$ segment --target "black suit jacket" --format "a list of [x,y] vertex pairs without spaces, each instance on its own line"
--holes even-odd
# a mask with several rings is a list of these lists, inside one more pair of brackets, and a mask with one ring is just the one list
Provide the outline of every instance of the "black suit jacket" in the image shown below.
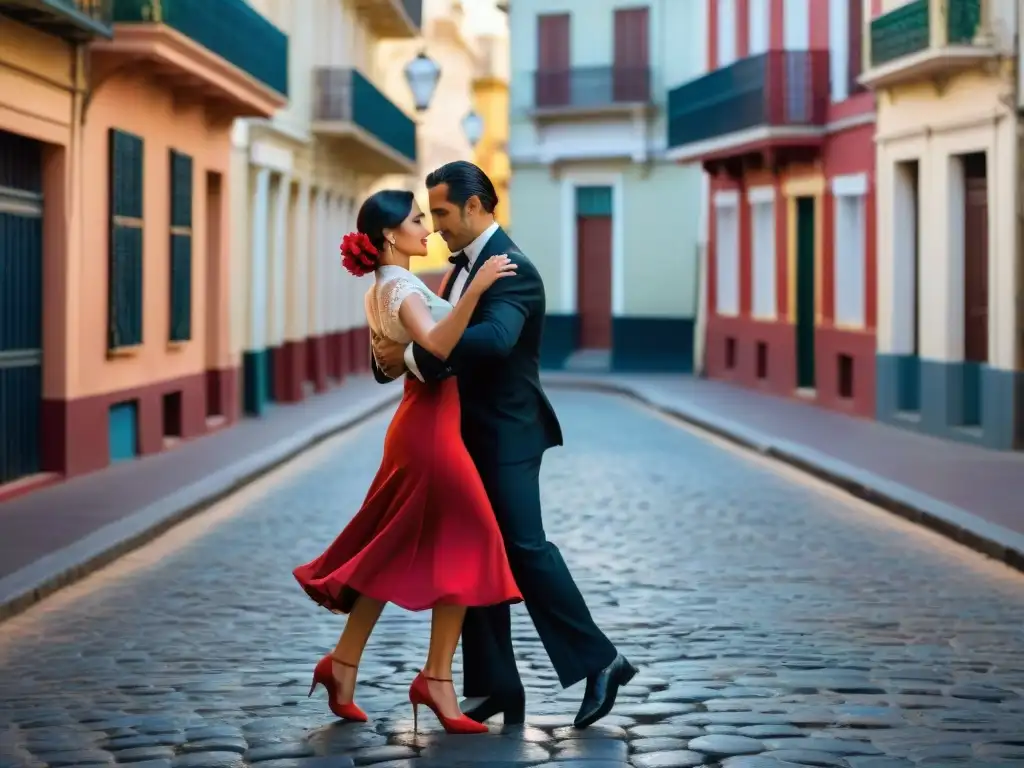
[[[474,263],[466,282],[467,287],[489,256],[504,253],[518,266],[515,276],[499,280],[483,294],[465,333],[446,361],[438,359],[418,345],[414,345],[414,358],[421,374],[427,382],[438,381],[453,375],[457,375],[462,411],[462,435],[468,450],[476,461],[510,463],[536,458],[548,448],[562,444],[562,432],[556,415],[541,386],[539,374],[539,356],[546,306],[544,286],[538,271],[500,227],[490,238]],[[383,383],[390,381],[377,367],[371,352],[371,364],[376,381]],[[449,279],[443,294],[449,294],[454,280]]]

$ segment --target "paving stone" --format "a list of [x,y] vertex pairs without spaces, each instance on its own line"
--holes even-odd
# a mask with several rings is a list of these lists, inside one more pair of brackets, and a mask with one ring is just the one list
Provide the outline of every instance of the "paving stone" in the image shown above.
[[730,756],[759,753],[766,748],[760,741],[746,736],[713,734],[695,738],[689,742],[690,749],[712,756]]
[[672,737],[684,739],[696,737],[705,734],[704,730],[695,726],[691,726],[671,723],[639,725],[629,729],[630,736],[643,738],[656,737]]
[[847,764],[845,760],[828,753],[802,749],[787,749],[785,750],[776,750],[764,753],[764,756],[803,765],[812,766],[846,768]]
[[667,737],[653,737],[633,740],[629,745],[631,750],[641,753],[665,751],[677,751],[685,749],[688,743],[686,739]]
[[192,753],[177,756],[173,762],[173,768],[242,768],[246,765],[240,753],[219,751],[217,752]]
[[245,760],[249,763],[256,763],[271,760],[310,757],[314,755],[313,750],[309,744],[304,742],[293,742],[291,743],[279,743],[253,748],[245,752]]
[[[685,750],[671,750],[637,755],[633,755],[632,762],[636,768],[691,768],[704,765],[706,756],[696,752]],[[588,764],[578,768],[591,768]]]
[[810,737],[796,737],[792,738],[783,738],[765,739],[763,743],[768,750],[808,750],[832,753],[842,755],[868,755],[881,754],[881,750],[869,743],[844,739],[837,739]]
[[408,747],[396,745],[361,748],[352,752],[351,756],[356,765],[363,765],[374,764],[389,761],[411,758],[416,756],[416,751]]
[[625,740],[591,738],[561,741],[556,744],[554,757],[561,760],[576,759],[586,759],[625,760],[629,751]]

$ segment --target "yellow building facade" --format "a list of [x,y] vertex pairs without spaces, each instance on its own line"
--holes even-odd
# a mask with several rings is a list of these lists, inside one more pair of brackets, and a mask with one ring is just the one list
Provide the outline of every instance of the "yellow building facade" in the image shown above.
[[1008,95],[1014,93],[1014,0],[888,0],[866,29],[863,83],[875,91],[877,99],[878,312],[877,409],[880,420],[940,436],[1001,449],[1021,445],[1018,431],[1022,391],[1018,258],[1018,117]]

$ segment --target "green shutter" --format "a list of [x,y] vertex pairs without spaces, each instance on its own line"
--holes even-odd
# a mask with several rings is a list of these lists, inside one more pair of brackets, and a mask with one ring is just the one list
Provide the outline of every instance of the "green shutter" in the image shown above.
[[605,186],[584,186],[576,188],[576,215],[584,217],[610,217],[612,213],[612,188]]
[[108,321],[109,325],[108,348],[113,349],[140,345],[143,340],[143,209],[144,145],[141,137],[111,128],[109,134],[110,216]]
[[170,340],[176,342],[189,340],[191,336],[192,240],[191,235],[171,234],[170,284]]
[[171,150],[170,155],[171,204],[170,265],[169,283],[170,297],[169,340],[175,342],[191,340],[192,286],[192,219],[193,197],[193,161],[190,156]]

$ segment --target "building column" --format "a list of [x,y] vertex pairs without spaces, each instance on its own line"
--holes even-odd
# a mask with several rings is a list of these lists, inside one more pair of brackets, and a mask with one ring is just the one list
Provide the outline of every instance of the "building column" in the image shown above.
[[279,174],[271,193],[272,216],[269,264],[269,277],[267,327],[267,345],[270,357],[271,380],[270,399],[276,402],[286,402],[287,375],[283,344],[285,340],[288,232],[288,209],[291,181],[287,174]]
[[284,340],[282,346],[284,385],[281,399],[287,402],[298,402],[304,398],[304,384],[307,378],[306,343],[308,324],[307,319],[308,289],[310,194],[308,183],[302,182],[289,189],[288,213],[289,223],[286,247],[287,255],[285,281],[285,315]]
[[339,253],[338,246],[341,237],[337,216],[337,193],[329,192],[325,194],[322,239],[320,249],[321,262],[324,266],[324,274],[320,289],[322,300],[322,313],[325,341],[328,376],[336,382],[343,378],[343,367],[339,351],[338,284],[340,277],[340,261],[331,257]]
[[252,205],[251,260],[250,264],[248,334],[246,347],[243,352],[244,410],[247,415],[259,416],[264,413],[269,396],[269,361],[266,341],[267,320],[268,240],[270,173],[268,168],[261,167],[256,170],[256,180]]
[[[366,318],[364,297],[366,292],[375,279],[373,274],[352,280],[347,294],[348,342],[348,369],[356,374],[368,370],[369,338]],[[350,198],[346,201],[344,212],[348,231],[356,230],[357,207],[354,199]]]
[[307,350],[307,380],[312,381],[317,392],[323,392],[326,388],[327,374],[324,317],[323,319],[324,304],[323,283],[326,276],[323,245],[324,240],[326,197],[323,189],[318,189],[310,193],[312,212],[309,224],[309,233],[307,289],[308,304],[306,308],[308,325]]

